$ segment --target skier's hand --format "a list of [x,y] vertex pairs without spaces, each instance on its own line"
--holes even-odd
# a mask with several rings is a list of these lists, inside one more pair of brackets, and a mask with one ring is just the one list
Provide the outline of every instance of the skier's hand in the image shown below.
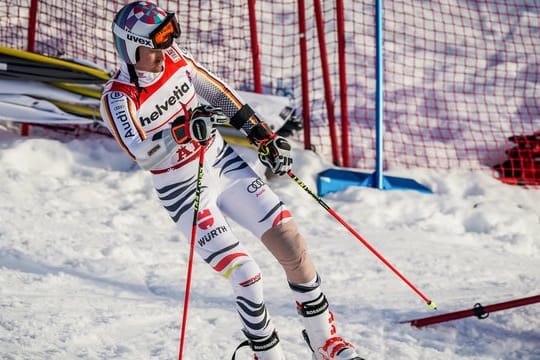
[[181,116],[173,121],[171,129],[173,137],[178,144],[184,144],[192,140],[199,142],[202,145],[207,145],[209,141],[215,134],[216,130],[215,126],[226,123],[228,118],[219,107],[217,108],[210,105],[201,105],[190,111],[189,118],[186,122],[186,116]]
[[290,171],[293,163],[291,152],[291,147],[288,141],[284,138],[272,132],[272,131],[265,122],[260,121],[251,127],[248,133],[248,138],[252,144],[256,145],[258,149],[257,151],[259,160],[275,174],[279,175],[283,175]]
[[291,153],[291,147],[288,141],[284,138],[273,133],[270,138],[261,142],[258,148],[258,154],[259,160],[273,172],[273,173],[282,176],[291,170],[293,161]]

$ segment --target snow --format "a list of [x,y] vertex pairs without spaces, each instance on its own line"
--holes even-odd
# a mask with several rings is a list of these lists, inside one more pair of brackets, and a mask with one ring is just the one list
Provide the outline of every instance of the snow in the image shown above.
[[[189,247],[187,239],[181,239],[166,212],[160,207],[147,173],[137,168],[110,138],[94,136],[61,141],[35,132],[23,139],[8,125],[0,125],[0,359],[177,359]],[[387,174],[415,179],[435,191],[431,196],[413,191],[386,191],[354,186],[323,199],[423,293],[438,304],[438,312],[430,310],[423,300],[376,258],[366,248],[289,177],[269,179],[269,184],[292,209],[308,242],[341,332],[368,359],[540,359],[540,303],[492,313],[484,320],[469,318],[418,329],[400,321],[471,308],[476,302],[486,305],[540,294],[540,191],[502,184],[486,172],[444,172],[421,169],[406,169]],[[228,283],[215,274],[201,259],[195,258],[184,360],[229,359],[243,338]],[[263,271],[267,304],[277,326],[289,360],[311,359],[300,333],[302,328],[282,270],[257,239],[235,224],[231,225],[258,261]],[[330,166],[311,152],[295,149],[295,173],[314,191],[317,173]],[[249,359],[248,350],[243,348],[236,359]]]

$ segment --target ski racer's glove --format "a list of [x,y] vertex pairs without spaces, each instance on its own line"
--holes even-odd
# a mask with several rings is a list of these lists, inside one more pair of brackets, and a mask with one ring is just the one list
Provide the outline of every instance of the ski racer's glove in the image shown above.
[[250,129],[248,137],[253,144],[257,145],[258,149],[258,159],[275,174],[282,176],[291,170],[293,161],[291,151],[291,147],[288,141],[284,138],[272,132],[264,122],[259,122]]
[[225,124],[229,119],[220,108],[217,108],[210,105],[201,105],[191,110],[187,117],[183,115],[174,120],[171,127],[171,131],[174,139],[178,144],[185,144],[191,140],[197,141],[202,145],[207,145],[209,141],[215,134],[217,125]]

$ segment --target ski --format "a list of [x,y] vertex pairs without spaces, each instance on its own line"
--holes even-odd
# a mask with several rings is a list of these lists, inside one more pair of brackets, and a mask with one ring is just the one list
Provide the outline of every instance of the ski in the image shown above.
[[479,303],[475,304],[473,308],[470,309],[452,312],[439,315],[403,321],[399,323],[409,323],[413,326],[420,328],[426,326],[474,316],[480,319],[484,319],[488,317],[490,313],[503,310],[540,302],[540,295],[517,299],[499,303],[492,304],[487,306],[483,306]]
[[104,70],[69,60],[39,54],[25,51],[0,45],[0,63],[2,66],[0,70],[0,78],[7,79],[32,80],[50,82],[66,82],[82,84],[99,84],[103,83],[109,79],[110,75]]

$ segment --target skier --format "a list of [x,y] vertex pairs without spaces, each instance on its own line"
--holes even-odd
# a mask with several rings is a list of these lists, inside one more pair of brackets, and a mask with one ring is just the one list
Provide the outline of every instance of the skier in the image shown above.
[[292,168],[291,147],[286,139],[273,133],[248,104],[243,101],[234,90],[196,61],[191,54],[174,43],[180,35],[180,29],[174,13],[167,12],[151,2],[139,1],[127,4],[118,11],[112,25],[114,44],[122,63],[116,74],[105,86],[101,100],[101,114],[118,143],[139,166],[151,173],[157,196],[182,234],[189,240],[192,228],[194,195],[198,172],[198,151],[205,150],[205,158],[196,245],[196,253],[218,273],[229,280],[235,296],[236,310],[240,317],[243,332],[254,354],[254,360],[281,360],[285,358],[276,329],[265,305],[261,273],[257,264],[233,232],[225,217],[243,226],[261,240],[283,268],[305,328],[304,335],[313,353],[313,359],[360,359],[353,346],[338,335],[328,302],[321,289],[321,280],[307,251],[305,240],[299,233],[290,211],[264,181],[254,171],[224,140],[214,126],[227,122],[240,131],[257,147],[259,160],[275,174],[284,175]]

